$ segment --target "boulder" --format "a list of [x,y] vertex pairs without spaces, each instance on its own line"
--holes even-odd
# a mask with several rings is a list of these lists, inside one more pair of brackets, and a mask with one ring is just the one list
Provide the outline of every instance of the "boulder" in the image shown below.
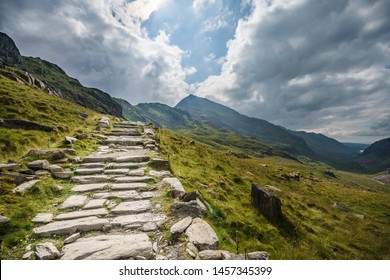
[[110,127],[109,118],[104,116],[99,120],[98,127],[101,129],[105,129]]
[[280,221],[283,217],[281,207],[281,202],[279,198],[265,189],[256,184],[252,184],[251,199],[253,205],[268,219],[272,221]]
[[40,150],[35,149],[31,150],[21,158],[25,158],[31,156],[32,156],[40,158],[49,158],[53,160],[57,160],[62,159],[66,157],[65,151],[63,150],[52,151],[46,150]]
[[172,204],[170,208],[173,215],[177,217],[185,217],[189,216],[194,218],[197,217],[201,216],[205,211],[198,205],[197,201],[193,201],[185,202],[175,202]]
[[199,218],[194,218],[192,223],[187,229],[185,233],[187,238],[189,242],[193,243],[199,250],[215,249],[218,247],[219,240],[216,234],[209,224],[203,220]]
[[50,170],[50,163],[46,160],[36,160],[27,164],[27,166],[29,169],[36,170]]
[[72,172],[69,170],[63,170],[65,171],[52,172],[52,177],[58,179],[68,179],[72,176]]
[[168,195],[173,197],[177,197],[185,193],[184,187],[182,185],[180,181],[176,178],[164,178],[161,182],[161,186],[168,186],[172,189],[168,191]]
[[198,259],[205,260],[222,260],[223,258],[222,254],[220,250],[205,250],[198,253]]
[[258,251],[254,252],[248,253],[248,259],[251,260],[268,260],[269,258],[269,253],[264,251]]
[[83,140],[88,139],[88,134],[77,134],[75,138],[79,140]]
[[23,193],[34,186],[36,183],[40,181],[41,180],[33,180],[26,182],[20,185],[15,188],[14,188],[12,192],[15,193]]
[[8,223],[10,220],[10,218],[0,215],[0,225],[3,224]]
[[53,243],[49,242],[44,242],[46,243],[41,243],[36,245],[35,252],[37,258],[41,260],[52,260],[57,258],[61,255],[60,254],[58,250]]
[[34,253],[33,251],[29,251],[27,252],[22,256],[22,260],[27,260],[31,259],[31,258]]
[[73,137],[67,136],[66,135],[64,142],[66,144],[72,144],[70,145],[77,144],[75,143],[79,140],[78,139]]
[[179,234],[185,231],[191,224],[193,219],[191,218],[193,217],[186,217],[173,225],[170,229],[171,234]]
[[63,170],[61,166],[57,165],[50,165],[49,170],[50,168],[50,171],[52,174],[56,172],[61,172]]

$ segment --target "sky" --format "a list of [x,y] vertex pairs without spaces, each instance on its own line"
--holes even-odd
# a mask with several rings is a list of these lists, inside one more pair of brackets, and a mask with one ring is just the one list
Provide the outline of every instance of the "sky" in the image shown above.
[[343,142],[371,143],[390,136],[390,0],[331,0],[323,1],[301,0],[70,0],[0,0],[0,31],[7,33],[15,42],[23,55],[43,58],[60,66],[69,75],[76,78],[84,85],[101,89],[116,97],[124,98],[133,104],[149,102],[159,102],[173,106],[189,94],[205,97],[230,107],[248,116],[260,118],[291,129],[322,133]]

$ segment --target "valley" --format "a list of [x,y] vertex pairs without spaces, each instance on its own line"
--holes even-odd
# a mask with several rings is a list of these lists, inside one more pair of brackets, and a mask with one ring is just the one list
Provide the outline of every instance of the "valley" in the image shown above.
[[[321,134],[292,131],[260,119],[247,117],[227,107],[204,98],[190,95],[174,107],[159,103],[144,103],[132,105],[124,99],[115,98],[100,90],[84,87],[75,79],[70,77],[58,66],[42,59],[22,56],[11,38],[2,33],[0,39],[1,52],[0,81],[0,120],[0,171],[1,259],[39,259],[38,244],[52,243],[58,251],[53,258],[83,259],[90,257],[96,259],[227,259],[248,258],[247,253],[253,258],[288,259],[390,259],[390,186],[388,182],[389,154],[389,142],[386,138],[371,145],[345,144]],[[251,184],[256,184],[280,199],[283,220],[271,221],[251,203]],[[185,230],[199,223],[210,232],[210,244],[200,244]],[[115,249],[97,255],[85,248],[96,242],[104,246],[112,241]],[[72,196],[84,196],[84,203],[68,208],[62,206]],[[125,252],[118,244],[134,243],[135,238],[143,245]],[[30,166],[35,160],[48,161],[49,167],[35,169]],[[12,191],[19,186],[38,180],[32,187],[21,193]],[[172,226],[178,222],[184,223],[191,220],[181,232],[172,232]],[[34,222],[38,214],[44,214],[52,219]],[[74,234],[79,235],[74,241],[64,241]],[[79,256],[75,252],[81,247],[85,249]],[[175,177],[181,186],[177,192]],[[87,203],[97,203],[95,207],[89,208]],[[162,184],[166,177],[170,183]]]

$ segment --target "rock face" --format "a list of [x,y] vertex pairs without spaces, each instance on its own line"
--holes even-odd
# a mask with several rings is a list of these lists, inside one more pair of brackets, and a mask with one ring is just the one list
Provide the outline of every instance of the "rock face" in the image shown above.
[[198,249],[203,250],[212,249],[216,249],[218,245],[219,241],[217,235],[208,223],[203,220],[199,218],[195,218],[192,223],[187,229],[185,233],[187,238],[189,242],[193,243]]
[[12,66],[16,64],[20,64],[21,62],[21,55],[13,40],[7,35],[4,33],[0,32],[0,64],[6,65],[8,66]]
[[54,245],[53,243],[47,242],[45,243],[43,243],[37,244],[35,251],[35,253],[38,259],[43,260],[52,260],[57,258],[60,254],[58,250]]
[[111,260],[135,257],[140,257],[149,258],[152,254],[152,245],[146,233],[139,233],[138,234],[120,235],[104,235],[78,239],[76,242],[63,247],[63,252],[64,254],[61,259],[70,260],[79,260],[83,259],[94,260]]
[[260,210],[263,215],[268,219],[272,221],[280,221],[283,217],[281,207],[281,202],[279,198],[265,189],[261,188],[258,184],[252,184],[251,199],[252,203],[256,208]]

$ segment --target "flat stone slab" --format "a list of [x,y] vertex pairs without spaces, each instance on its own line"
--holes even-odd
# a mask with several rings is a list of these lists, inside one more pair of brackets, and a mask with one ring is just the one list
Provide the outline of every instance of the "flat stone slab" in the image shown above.
[[148,182],[153,180],[153,178],[148,176],[126,176],[124,177],[119,177],[114,179],[115,182],[118,183],[127,183],[144,182]]
[[191,218],[193,217],[186,217],[173,225],[170,229],[171,234],[179,234],[185,231],[191,224],[193,219]]
[[156,192],[151,192],[151,191],[149,192],[140,192],[140,195],[141,199],[147,199],[159,196],[160,195]]
[[91,168],[104,168],[105,164],[106,163],[95,162],[91,162],[93,163],[83,163],[79,165],[79,168],[84,168],[82,169]]
[[41,180],[33,180],[26,182],[20,185],[15,188],[14,188],[12,192],[15,193],[23,193],[34,186],[34,185],[40,181]]
[[64,240],[64,244],[68,244],[73,242],[77,240],[81,236],[80,233],[75,233],[71,235]]
[[119,235],[103,235],[84,238],[80,238],[75,242],[64,246],[62,250],[64,254],[60,259],[67,260],[79,260],[83,259],[90,260],[108,260],[125,259],[133,257],[140,257],[148,258],[152,256],[152,244],[146,233],[138,233],[137,234]]
[[51,213],[38,213],[32,220],[32,222],[37,223],[48,223],[52,221],[53,219],[53,214]]
[[166,216],[162,214],[146,212],[147,213],[135,214],[125,215],[116,217],[112,219],[111,224],[114,226],[126,226],[134,224],[140,224],[153,222],[156,223],[161,223],[166,220]]
[[119,156],[121,157],[117,157],[116,160],[118,162],[147,162],[149,159],[149,157],[145,156]]
[[103,208],[104,205],[107,200],[105,199],[93,199],[89,201],[83,208],[84,209],[90,209]]
[[111,210],[112,213],[119,214],[132,214],[145,212],[151,209],[152,207],[152,203],[148,200],[141,200],[137,201],[123,202],[121,203]]
[[131,170],[129,169],[108,169],[104,171],[104,174],[111,175],[125,175]]
[[109,225],[109,220],[104,218],[92,217],[83,218],[72,220],[58,221],[47,224],[33,229],[34,233],[40,236],[49,236],[55,234],[72,234],[78,231],[83,232],[94,230],[101,230],[105,226]]
[[103,168],[78,168],[75,173],[78,174],[83,175],[100,174],[103,172]]
[[219,240],[216,234],[209,224],[200,218],[194,218],[192,223],[187,229],[185,233],[189,242],[193,243],[197,248],[203,250],[212,249],[216,249],[218,245]]
[[166,170],[158,171],[154,170],[150,170],[149,173],[149,175],[155,177],[159,178],[168,177],[172,177],[172,176],[171,172]]
[[115,160],[115,156],[114,155],[106,154],[93,154],[88,156],[87,156],[83,158],[83,162],[86,163],[107,162],[113,161]]
[[83,184],[74,186],[72,189],[73,192],[87,192],[91,191],[102,190],[108,186],[108,184],[106,183],[100,183],[98,184]]
[[60,208],[60,209],[64,209],[78,207],[82,207],[87,201],[87,196],[81,195],[75,195],[71,196],[66,200],[64,202]]
[[121,191],[111,192],[95,193],[93,196],[94,199],[98,199],[115,198],[119,198],[124,200],[128,200],[132,199],[137,200],[141,199],[141,197],[138,192],[134,190],[129,190],[131,191]]
[[145,190],[149,188],[150,187],[148,184],[144,183],[122,183],[120,184],[112,184],[111,187],[112,190],[140,190],[145,189]]
[[106,138],[108,139],[103,140],[103,143],[106,144],[110,144],[127,145],[131,146],[135,145],[139,145],[143,144],[143,137],[127,136],[110,136]]
[[105,216],[109,213],[108,212],[107,210],[103,208],[99,208],[99,209],[86,210],[76,211],[71,212],[57,215],[55,218],[57,220],[66,220],[75,219],[93,216],[97,216],[100,217]]
[[127,175],[130,176],[144,176],[145,174],[145,170],[143,169],[136,169],[138,170],[133,170],[129,171]]
[[90,175],[88,176],[75,176],[72,178],[72,182],[78,183],[81,184],[86,184],[103,182],[107,181],[111,178],[106,175]]
[[125,169],[123,168],[130,169],[136,169],[140,167],[140,163],[122,162],[124,163],[108,163],[105,168],[106,170],[109,169]]

